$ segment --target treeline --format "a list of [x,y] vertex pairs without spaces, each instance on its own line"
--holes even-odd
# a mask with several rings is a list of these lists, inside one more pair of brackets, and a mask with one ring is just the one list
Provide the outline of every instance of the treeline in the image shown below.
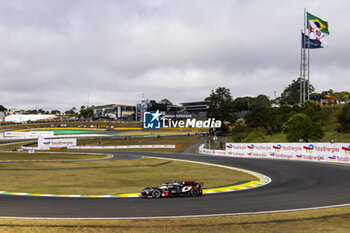
[[[331,89],[327,91],[323,91],[319,93],[318,92],[314,92],[315,88],[310,84],[310,86],[306,80],[305,88],[310,90],[310,99],[318,102],[318,103],[327,105],[330,104],[337,104],[346,103],[350,102],[350,92],[348,91],[335,92],[335,91]],[[292,105],[300,103],[300,90],[301,80],[299,77],[297,80],[293,80],[291,84],[286,87],[280,97],[276,98],[275,102],[281,105]]]
[[[321,127],[320,123],[322,120],[321,107],[318,101],[310,100],[305,101],[302,105],[298,104],[300,91],[295,89],[296,93],[292,104],[286,104],[283,100],[286,91],[290,91],[292,85],[289,85],[278,99],[270,100],[266,95],[259,95],[256,97],[241,97],[233,99],[229,89],[222,87],[218,88],[210,94],[211,95],[205,99],[209,102],[208,117],[218,119],[224,121],[225,123],[221,130],[229,134],[229,127],[235,123],[235,127],[231,130],[232,137],[237,143],[245,140],[247,128],[246,125],[250,128],[261,129],[260,132],[264,132],[264,134],[272,136],[273,134],[282,132],[286,135],[286,139],[291,142],[306,141],[319,141],[325,134]],[[343,131],[350,130],[350,103],[345,103],[337,117],[340,124],[339,131]],[[236,124],[243,122],[246,124]]]

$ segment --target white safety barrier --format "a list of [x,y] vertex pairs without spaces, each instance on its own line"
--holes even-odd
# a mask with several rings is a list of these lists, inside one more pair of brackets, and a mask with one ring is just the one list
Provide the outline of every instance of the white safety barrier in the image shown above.
[[179,146],[175,145],[121,145],[117,146],[71,146],[67,149],[136,149],[153,148],[176,148]]
[[77,140],[74,138],[53,139],[44,139],[43,137],[39,137],[38,140],[38,147],[41,148],[60,148],[67,147],[65,148],[73,147],[77,145]]
[[218,150],[204,149],[204,144],[202,144],[198,149],[200,154],[216,155],[226,155],[226,151],[224,150]]
[[47,138],[54,137],[54,132],[52,131],[31,131],[21,132],[12,131],[8,132],[4,132],[4,138],[14,138],[18,139],[25,138],[37,138],[40,136]]
[[335,144],[327,143],[226,143],[226,150],[212,150],[204,149],[204,145],[201,145],[199,149],[199,153],[203,154],[222,155],[235,157],[256,158],[281,159],[294,160],[316,161],[321,162],[327,162],[350,163],[350,143],[333,143]]
[[[179,148],[179,146],[177,145],[121,145],[119,146],[70,146],[66,148],[69,149],[135,149],[154,148],[165,148],[172,149]],[[48,150],[51,148],[47,147],[31,147],[21,146],[22,149],[31,150]]]

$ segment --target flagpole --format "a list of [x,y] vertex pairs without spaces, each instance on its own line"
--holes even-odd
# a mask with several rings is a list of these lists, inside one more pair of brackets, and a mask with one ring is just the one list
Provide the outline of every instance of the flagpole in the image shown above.
[[[308,86],[307,88],[308,90],[308,95],[307,99],[310,100],[310,42],[309,40],[308,47],[308,68],[307,66],[308,74],[307,72],[308,80],[308,84],[307,82]],[[308,37],[310,41],[310,30],[308,30]],[[306,16],[306,20],[307,22],[307,18]]]
[[[307,99],[310,100],[310,42],[308,45],[308,65],[307,63],[308,67],[307,69],[308,71],[307,75],[308,77],[308,81],[307,85],[308,84],[307,88],[308,90],[308,94]],[[310,39],[310,36],[309,37]]]
[[[303,102],[305,101],[306,93],[305,78],[306,60],[306,52],[304,47],[303,49]],[[306,27],[306,8],[304,8],[304,43],[305,43]]]
[[303,99],[303,48],[305,44],[305,34],[304,36],[303,32],[301,28],[302,40],[303,40],[301,44],[300,57],[300,106],[302,105]]

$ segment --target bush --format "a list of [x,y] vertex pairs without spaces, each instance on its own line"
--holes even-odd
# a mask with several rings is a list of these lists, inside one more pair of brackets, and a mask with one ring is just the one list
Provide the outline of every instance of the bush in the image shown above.
[[343,130],[350,130],[350,103],[344,105],[341,111],[337,117],[339,122],[340,122],[341,126]]
[[309,118],[306,114],[300,113],[292,116],[291,116],[287,122],[283,124],[282,130],[286,135],[286,139],[290,142],[297,142],[301,140],[305,142],[308,142],[309,140],[318,141],[322,138],[325,134],[321,127],[317,124],[312,121],[310,117]]
[[232,129],[231,133],[231,137],[234,142],[243,142],[247,137],[249,133],[247,127],[239,125],[239,126],[236,127]]

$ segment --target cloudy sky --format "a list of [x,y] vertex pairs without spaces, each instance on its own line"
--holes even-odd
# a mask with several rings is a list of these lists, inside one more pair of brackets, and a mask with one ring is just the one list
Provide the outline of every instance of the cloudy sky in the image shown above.
[[0,5],[0,103],[8,108],[32,109],[36,108],[65,110],[83,105],[115,104],[135,104],[142,97],[159,100],[166,98],[175,103],[202,100],[219,86],[230,88],[232,97],[266,95],[273,98],[275,90],[278,97],[286,86],[299,76],[300,50],[300,31],[303,26],[303,13],[305,8],[311,13],[329,22],[330,35],[328,39],[329,47],[311,51],[311,82],[318,92],[330,89],[341,91],[350,89],[350,58],[349,27],[347,23],[350,7],[350,0],[298,0],[292,1],[274,0],[84,0],[1,0]]

